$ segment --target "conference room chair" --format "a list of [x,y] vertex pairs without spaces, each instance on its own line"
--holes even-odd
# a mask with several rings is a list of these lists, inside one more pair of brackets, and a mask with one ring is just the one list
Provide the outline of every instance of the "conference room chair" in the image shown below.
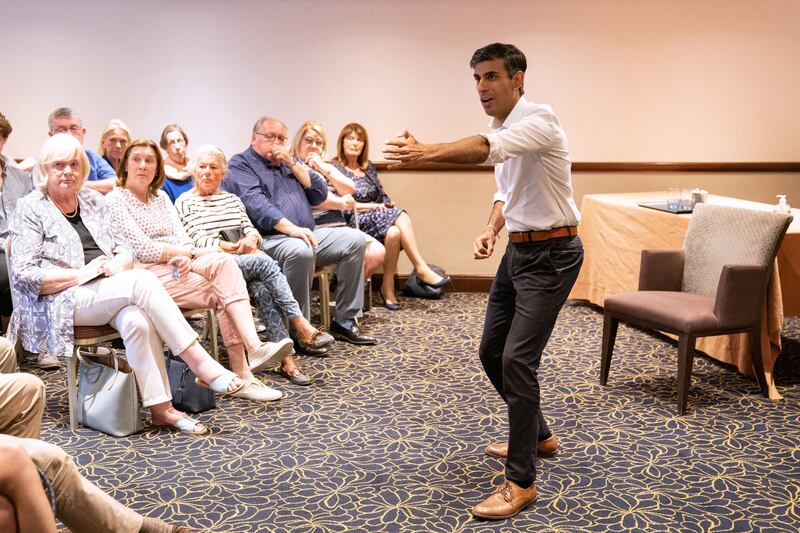
[[766,303],[768,285],[777,251],[792,220],[788,215],[701,203],[696,205],[686,233],[683,249],[677,250],[642,250],[638,291],[611,296],[604,299],[604,322],[601,358],[600,382],[604,387],[607,383],[619,320],[678,336],[678,381],[677,412],[685,414],[697,337],[747,332],[755,376],[762,393],[768,397],[768,385],[763,366],[760,340],[762,313]]

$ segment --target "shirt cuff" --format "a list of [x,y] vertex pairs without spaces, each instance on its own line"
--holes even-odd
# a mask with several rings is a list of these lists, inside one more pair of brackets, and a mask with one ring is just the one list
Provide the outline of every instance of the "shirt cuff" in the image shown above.
[[505,194],[500,192],[496,192],[493,197],[493,203],[499,201],[505,203],[506,201],[506,196]]

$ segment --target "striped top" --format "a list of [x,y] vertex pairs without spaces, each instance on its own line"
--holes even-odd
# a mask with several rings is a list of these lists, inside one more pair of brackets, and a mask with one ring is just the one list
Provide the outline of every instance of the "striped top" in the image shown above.
[[245,236],[256,235],[261,242],[261,236],[248,217],[244,205],[236,195],[226,192],[205,196],[200,196],[194,191],[187,191],[177,199],[175,206],[189,236],[197,247],[220,246],[220,233],[225,230],[234,229],[240,229]]

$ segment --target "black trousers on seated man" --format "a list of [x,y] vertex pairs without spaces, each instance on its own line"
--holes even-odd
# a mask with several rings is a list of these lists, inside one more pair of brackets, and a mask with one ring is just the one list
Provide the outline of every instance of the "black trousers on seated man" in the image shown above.
[[567,298],[577,278],[583,259],[583,246],[578,236],[525,243],[509,243],[500,264],[490,292],[479,353],[481,361],[488,377],[507,405],[509,424],[508,455],[506,465],[506,478],[523,487],[528,487],[535,481],[535,462],[538,442],[551,434],[541,412],[538,372],[542,353],[550,336],[559,312]]

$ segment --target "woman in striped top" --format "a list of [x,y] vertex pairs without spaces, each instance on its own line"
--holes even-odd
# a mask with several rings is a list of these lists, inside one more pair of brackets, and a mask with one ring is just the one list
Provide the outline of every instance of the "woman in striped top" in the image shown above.
[[[195,179],[195,187],[178,198],[176,206],[187,233],[197,247],[217,247],[224,252],[233,254],[259,310],[271,340],[290,337],[283,320],[288,319],[299,348],[310,355],[325,355],[333,337],[314,328],[303,315],[291,292],[288,282],[275,261],[260,250],[261,236],[249,220],[244,206],[237,196],[221,190],[220,184],[227,170],[227,160],[221,149],[212,145],[205,145],[199,148],[190,166]],[[291,355],[283,360],[280,373],[295,384],[308,385],[311,381],[295,362]]]

